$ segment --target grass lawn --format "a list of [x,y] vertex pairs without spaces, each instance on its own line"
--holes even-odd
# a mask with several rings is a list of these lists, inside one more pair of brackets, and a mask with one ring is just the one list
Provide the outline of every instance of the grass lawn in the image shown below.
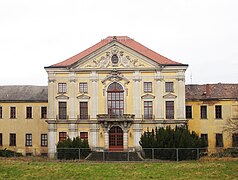
[[100,163],[92,162],[75,162],[71,161],[63,162],[34,159],[20,158],[22,159],[2,158],[0,160],[0,179],[95,179],[93,180],[102,179],[166,179],[238,179],[238,160],[206,160],[183,162],[149,162],[129,163],[123,162],[119,163],[109,162]]

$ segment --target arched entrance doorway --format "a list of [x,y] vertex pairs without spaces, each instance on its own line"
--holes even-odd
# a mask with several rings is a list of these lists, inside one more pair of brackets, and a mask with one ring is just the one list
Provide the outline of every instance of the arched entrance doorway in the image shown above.
[[108,104],[108,113],[111,117],[115,116],[115,117],[123,115],[124,111],[124,91],[122,85],[116,82],[114,82],[108,86],[107,92]]
[[113,126],[109,131],[109,150],[114,151],[122,151],[123,149],[123,130],[118,126]]

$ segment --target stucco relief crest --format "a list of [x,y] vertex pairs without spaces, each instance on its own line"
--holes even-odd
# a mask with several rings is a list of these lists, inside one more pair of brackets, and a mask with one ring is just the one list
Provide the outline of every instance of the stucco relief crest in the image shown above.
[[[119,50],[117,47],[113,47],[110,51],[106,52],[106,55],[104,55],[97,59],[96,57],[90,64],[89,64],[84,67],[88,67],[104,68],[109,67],[121,67],[119,66],[126,67],[141,67],[145,66],[145,65],[141,63],[138,59],[130,57],[129,55],[125,55],[124,52],[124,51]],[[114,57],[118,58],[118,61],[114,59],[116,58]]]
[[102,80],[102,82],[104,85],[107,80],[108,80],[112,82],[118,82],[122,80],[126,81],[125,82],[125,85],[129,83],[130,81],[125,77],[117,71],[113,70],[115,71],[113,71]]

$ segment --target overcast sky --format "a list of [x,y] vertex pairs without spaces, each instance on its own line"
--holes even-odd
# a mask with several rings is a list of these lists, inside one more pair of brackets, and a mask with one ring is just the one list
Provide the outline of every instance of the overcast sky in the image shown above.
[[44,69],[45,67],[64,60],[82,51],[100,41],[108,36],[120,35],[129,36],[142,44],[166,57],[182,63],[189,64],[186,74],[186,83],[202,84],[207,83],[238,83],[238,0],[122,0],[118,1],[106,0],[12,0],[0,0],[0,7],[0,85],[14,84],[37,85],[47,85],[47,74]]

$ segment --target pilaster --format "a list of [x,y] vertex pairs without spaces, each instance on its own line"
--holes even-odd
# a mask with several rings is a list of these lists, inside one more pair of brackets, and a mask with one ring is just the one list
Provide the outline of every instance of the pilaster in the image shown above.
[[135,149],[139,149],[137,150],[141,149],[141,147],[139,143],[141,137],[142,131],[141,124],[135,124],[133,125],[134,135],[134,145]]
[[68,126],[69,132],[69,138],[71,138],[72,139],[77,137],[77,124],[69,124],[69,128]]
[[127,149],[128,147],[128,131],[124,131],[123,136],[123,149]]
[[56,148],[56,135],[57,129],[56,124],[48,124],[48,155],[50,159],[51,159],[55,158]]
[[98,147],[98,133],[99,131],[98,124],[90,124],[90,140],[89,144],[92,149],[94,149]]
[[47,111],[48,111],[47,113],[48,119],[55,119],[56,117],[55,109],[55,105],[56,89],[57,89],[56,86],[55,74],[50,72],[48,72],[48,106]]
[[96,120],[96,116],[98,113],[98,75],[96,71],[92,71],[90,75],[90,94],[91,98],[90,103],[90,118]]
[[139,71],[135,71],[133,74],[134,88],[134,97],[133,99],[134,101],[133,100],[135,119],[141,119],[141,75]]
[[159,71],[157,71],[155,77],[155,82],[156,80],[155,85],[155,118],[158,119],[164,119],[164,107],[163,90],[163,79],[164,79],[162,75],[161,77],[161,72]]
[[183,72],[182,70],[178,72],[177,75],[178,86],[177,89],[178,93],[177,96],[178,94],[177,105],[177,119],[185,119],[185,81],[184,70]]
[[72,72],[69,74],[69,78],[70,84],[69,82],[69,87],[68,91],[70,99],[69,97],[69,104],[70,102],[69,106],[70,108],[69,117],[71,119],[76,119],[77,117],[76,106],[77,108],[76,103],[76,79],[75,74],[76,73]]

